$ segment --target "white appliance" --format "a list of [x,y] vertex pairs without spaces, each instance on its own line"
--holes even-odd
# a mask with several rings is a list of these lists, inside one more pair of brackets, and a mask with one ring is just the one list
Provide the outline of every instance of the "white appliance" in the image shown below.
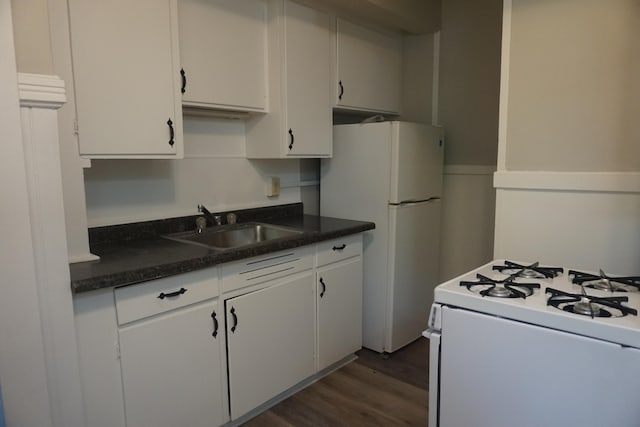
[[575,426],[588,427],[640,427],[640,319],[637,314],[640,309],[640,277],[620,277],[605,274],[543,268],[539,265],[496,260],[437,287],[425,337],[430,337],[429,427],[492,426],[545,427]]
[[334,126],[334,158],[322,160],[320,215],[375,222],[376,229],[365,234],[363,260],[364,271],[363,346],[379,352],[392,352],[418,338],[428,323],[424,307],[430,305],[438,276],[438,265],[443,159],[444,148],[441,128],[414,123],[391,121],[374,123],[339,125]]

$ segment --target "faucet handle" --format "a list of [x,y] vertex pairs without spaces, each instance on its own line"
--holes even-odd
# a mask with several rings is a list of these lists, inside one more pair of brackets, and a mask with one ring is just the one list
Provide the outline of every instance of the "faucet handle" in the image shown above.
[[197,217],[195,221],[196,223],[196,228],[197,226],[196,232],[199,234],[203,232],[203,231],[206,227],[206,218],[201,216],[199,217]]
[[227,224],[235,224],[237,220],[237,217],[235,213],[231,212],[226,215]]

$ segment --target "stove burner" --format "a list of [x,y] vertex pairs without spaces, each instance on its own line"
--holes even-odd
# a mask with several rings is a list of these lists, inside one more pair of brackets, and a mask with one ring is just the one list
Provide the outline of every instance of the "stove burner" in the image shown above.
[[511,261],[505,260],[505,265],[496,265],[492,267],[493,269],[501,272],[508,271],[515,271],[516,277],[529,278],[527,279],[542,278],[552,278],[557,276],[563,272],[563,268],[557,267],[543,267],[539,266],[539,262],[536,262],[530,265],[521,265]]
[[536,283],[518,283],[514,281],[517,277],[516,275],[512,275],[502,280],[489,278],[480,274],[477,274],[478,281],[461,281],[459,286],[466,286],[470,291],[474,292],[473,288],[479,286],[485,287],[478,292],[481,296],[486,297],[484,296],[503,298],[525,298],[533,294],[534,290],[540,288],[540,285]]
[[490,296],[504,298],[512,297],[513,292],[509,289],[503,286],[496,286],[488,289],[487,295]]
[[638,292],[640,289],[640,276],[614,277],[607,276],[602,270],[599,271],[600,276],[588,273],[583,273],[578,271],[570,270],[568,274],[573,276],[572,283],[584,286],[589,288],[608,291],[611,292]]
[[583,294],[573,294],[551,288],[546,288],[545,293],[550,293],[551,295],[547,300],[547,304],[564,311],[581,315],[589,316],[593,318],[598,317],[623,317],[628,314],[637,315],[637,310],[621,304],[628,301],[628,297],[624,296],[602,298],[588,295],[583,290]]
[[[593,317],[609,317],[612,315],[607,311],[602,309],[596,304],[586,301],[582,301],[566,307],[572,307],[572,312]],[[606,313],[609,315],[604,315]]]

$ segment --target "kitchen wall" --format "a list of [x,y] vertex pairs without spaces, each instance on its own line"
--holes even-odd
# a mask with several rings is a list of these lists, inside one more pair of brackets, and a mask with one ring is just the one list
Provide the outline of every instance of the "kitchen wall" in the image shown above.
[[[181,161],[93,161],[92,166],[74,156],[76,142],[70,127],[65,125],[73,115],[73,88],[68,84],[69,102],[61,110],[61,150],[67,221],[69,253],[73,260],[89,259],[85,228],[90,226],[194,213],[196,203],[204,203],[214,210],[232,209],[302,200],[308,213],[317,213],[318,187],[312,184],[318,179],[318,161],[249,161],[242,158],[243,126],[241,122],[210,121],[208,137],[201,132],[206,126],[202,123],[185,123],[185,149],[189,158]],[[444,279],[474,266],[490,257],[491,239],[483,235],[469,244],[468,236],[476,235],[478,230],[493,230],[493,212],[483,210],[481,215],[471,210],[460,209],[460,201],[468,199],[490,207],[493,203],[493,193],[489,184],[496,151],[497,46],[500,36],[500,2],[495,0],[481,5],[469,0],[449,0],[442,5],[442,34],[404,35],[403,98],[403,120],[444,124],[447,141],[443,234],[442,270]],[[60,24],[65,18],[64,1],[27,0],[15,3],[18,69],[48,74],[53,70],[69,83],[72,73],[65,61],[65,31]],[[303,181],[310,186],[284,189],[279,199],[267,199],[263,192],[264,180],[270,175],[281,175],[283,184]],[[33,31],[32,19],[39,20],[38,31]],[[229,191],[229,182],[235,182],[233,193]],[[460,246],[468,249],[462,256],[459,250]],[[48,32],[48,19],[55,23]]]
[[636,0],[565,0],[552,2],[527,0],[514,0],[512,5],[509,62],[508,114],[506,118],[506,170],[585,171],[640,171],[640,128],[637,124],[640,108],[640,53],[638,45],[640,38],[640,3]]
[[54,74],[53,60],[49,27],[49,13],[47,0],[11,0],[17,68],[20,72],[46,74]]
[[494,181],[497,189],[495,255],[591,270],[602,268],[614,274],[637,274],[640,263],[640,128],[636,123],[640,113],[640,51],[637,46],[640,35],[640,2],[633,0],[564,0],[560,1],[509,0],[505,3],[498,166]]
[[495,192],[492,186],[492,175],[496,168],[498,129],[498,102],[499,98],[502,1],[447,0],[442,2],[442,27],[439,50],[439,87],[435,95],[438,107],[433,121],[444,126],[446,140],[441,259],[440,266],[440,280],[444,281],[492,259],[494,220]]
[[[184,140],[185,160],[93,160],[91,168],[85,170],[87,214],[89,225],[94,226],[196,214],[196,204],[203,204],[213,212],[299,202],[300,161],[296,160],[246,160],[245,155],[245,126],[243,121],[208,118],[184,118]],[[271,176],[280,176],[282,189],[279,197],[265,197],[266,180]]]

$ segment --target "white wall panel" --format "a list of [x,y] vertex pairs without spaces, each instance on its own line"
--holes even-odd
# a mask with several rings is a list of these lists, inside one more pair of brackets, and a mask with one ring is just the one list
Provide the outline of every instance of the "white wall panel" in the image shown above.
[[571,191],[524,189],[497,189],[495,245],[495,257],[521,260],[597,271],[600,267],[611,274],[638,274],[640,270],[640,193]]
[[494,225],[495,191],[492,184],[492,172],[495,166],[475,166],[451,165],[445,167],[443,187],[442,226],[440,260],[440,282],[445,281],[485,263],[492,258]]

